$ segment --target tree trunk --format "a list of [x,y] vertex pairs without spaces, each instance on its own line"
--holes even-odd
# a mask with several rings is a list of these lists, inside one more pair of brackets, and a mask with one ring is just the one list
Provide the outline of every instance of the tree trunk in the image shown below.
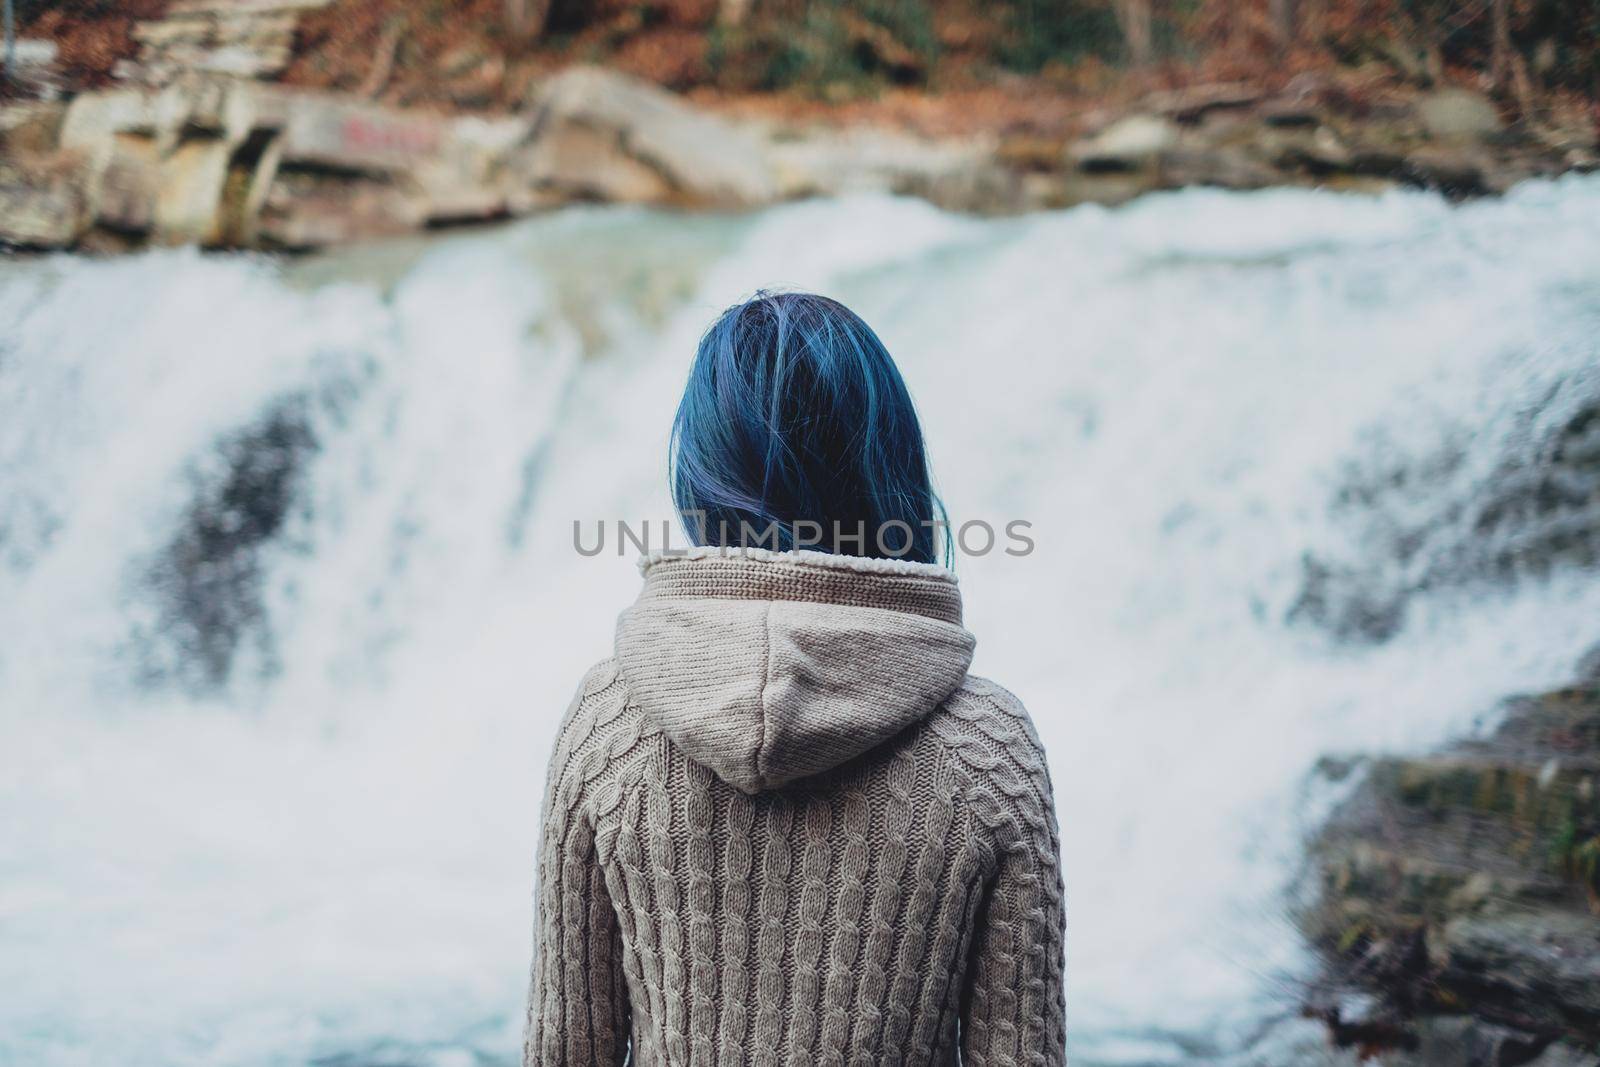
[[1492,23],[1492,46],[1490,70],[1491,83],[1496,90],[1504,90],[1511,71],[1511,48],[1509,10],[1509,0],[1490,0]]
[[507,32],[513,40],[526,43],[535,40],[542,34],[549,11],[550,0],[503,0],[504,21]]
[[377,98],[387,85],[393,72],[396,54],[406,28],[403,18],[391,18],[384,28],[376,44],[373,63],[357,91],[358,95],[368,98]]
[[14,0],[4,0],[3,21],[3,68],[6,78],[15,77],[15,45],[16,37],[15,26],[16,22],[15,15]]
[[1296,34],[1296,19],[1295,0],[1269,0],[1269,13],[1275,45],[1280,54],[1287,51],[1293,44]]
[[1538,112],[1538,94],[1523,57],[1515,51],[1510,51],[1508,63],[1511,86],[1520,117],[1524,119],[1532,119]]
[[1137,67],[1148,66],[1153,56],[1153,36],[1151,0],[1117,0],[1115,7],[1117,18],[1124,35],[1131,63]]
[[1433,36],[1426,42],[1424,54],[1424,62],[1428,80],[1430,85],[1438,85],[1444,82],[1444,67],[1443,48],[1437,37]]
[[1316,45],[1325,38],[1327,31],[1328,0],[1298,0],[1294,28],[1296,39],[1309,41]]

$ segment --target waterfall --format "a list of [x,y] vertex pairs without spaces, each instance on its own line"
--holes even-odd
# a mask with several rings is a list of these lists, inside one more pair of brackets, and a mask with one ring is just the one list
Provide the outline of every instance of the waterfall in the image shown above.
[[1270,1020],[1290,1013],[1306,961],[1287,912],[1302,839],[1339,788],[1312,773],[1324,754],[1422,749],[1486,725],[1499,698],[1565,681],[1600,627],[1600,180],[1572,176],[1459,207],[1427,195],[1190,191],[1013,219],[979,220],[883,197],[800,203],[735,218],[582,208],[498,229],[289,260],[165,251],[106,261],[63,256],[0,264],[0,707],[0,1063],[512,1063],[527,965],[538,810],[550,738],[583,669],[609,653],[611,625],[638,582],[614,535],[595,557],[575,551],[573,522],[662,525],[667,427],[698,335],[722,307],[759,286],[814,287],[858,309],[896,354],[924,417],[937,481],[955,521],[1030,522],[1034,552],[958,557],[978,671],[1025,699],[1048,747],[1060,811],[1068,893],[1069,1027],[1077,1063],[1226,1063]]

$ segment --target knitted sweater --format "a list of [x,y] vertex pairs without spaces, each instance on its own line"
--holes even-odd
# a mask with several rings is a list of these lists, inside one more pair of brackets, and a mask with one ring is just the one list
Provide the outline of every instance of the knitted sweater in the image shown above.
[[1053,800],[1044,754],[1026,710],[1002,687],[966,674],[973,650],[954,577],[939,567],[809,553],[710,553],[646,560],[644,591],[619,620],[615,656],[588,671],[560,730],[549,770],[539,868],[535,954],[524,1051],[528,1067],[850,1064],[914,1067],[960,1063],[996,1067],[1064,1064],[1063,901]]

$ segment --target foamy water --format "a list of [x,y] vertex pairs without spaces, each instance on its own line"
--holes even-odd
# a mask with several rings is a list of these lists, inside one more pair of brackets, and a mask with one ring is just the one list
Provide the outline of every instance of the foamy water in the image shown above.
[[1175,1063],[1225,1058],[1292,1006],[1302,959],[1284,894],[1327,793],[1308,774],[1323,753],[1423,748],[1467,730],[1506,693],[1560,683],[1600,634],[1600,576],[1578,556],[1539,552],[1543,512],[1487,526],[1473,508],[1549,457],[1551,436],[1600,395],[1600,180],[1569,179],[1458,208],[1421,194],[1185,193],[1001,222],[950,217],[918,202],[872,199],[800,204],[733,220],[585,209],[490,232],[292,263],[171,251],[99,263],[65,257],[0,265],[0,950],[0,1060],[28,1065],[514,1062],[528,956],[537,812],[549,739],[583,668],[608,653],[612,624],[638,583],[632,559],[573,551],[572,521],[663,519],[666,429],[697,337],[719,309],[758,286],[815,287],[859,309],[895,352],[922,410],[938,481],[956,520],[1031,521],[1036,552],[958,560],[982,672],[1023,696],[1047,741],[1060,808],[1069,898],[1069,1029],[1080,1062]]

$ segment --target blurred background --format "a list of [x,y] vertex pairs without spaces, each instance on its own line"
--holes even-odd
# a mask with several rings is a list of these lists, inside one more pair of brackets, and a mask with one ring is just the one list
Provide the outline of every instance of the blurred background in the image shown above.
[[1600,9],[1588,0],[1009,0],[603,0],[11,0],[0,111],[0,855],[0,1062],[37,1067],[80,1064],[490,1067],[518,1059],[542,777],[556,721],[639,582],[614,523],[663,523],[667,429],[698,335],[724,306],[760,287],[816,288],[859,310],[896,354],[923,415],[937,481],[955,521],[1031,522],[1036,551],[957,558],[981,672],[1025,699],[1047,744],[1064,831],[1071,1059],[1082,1065],[1580,1065],[1600,1050],[1600,183]]

